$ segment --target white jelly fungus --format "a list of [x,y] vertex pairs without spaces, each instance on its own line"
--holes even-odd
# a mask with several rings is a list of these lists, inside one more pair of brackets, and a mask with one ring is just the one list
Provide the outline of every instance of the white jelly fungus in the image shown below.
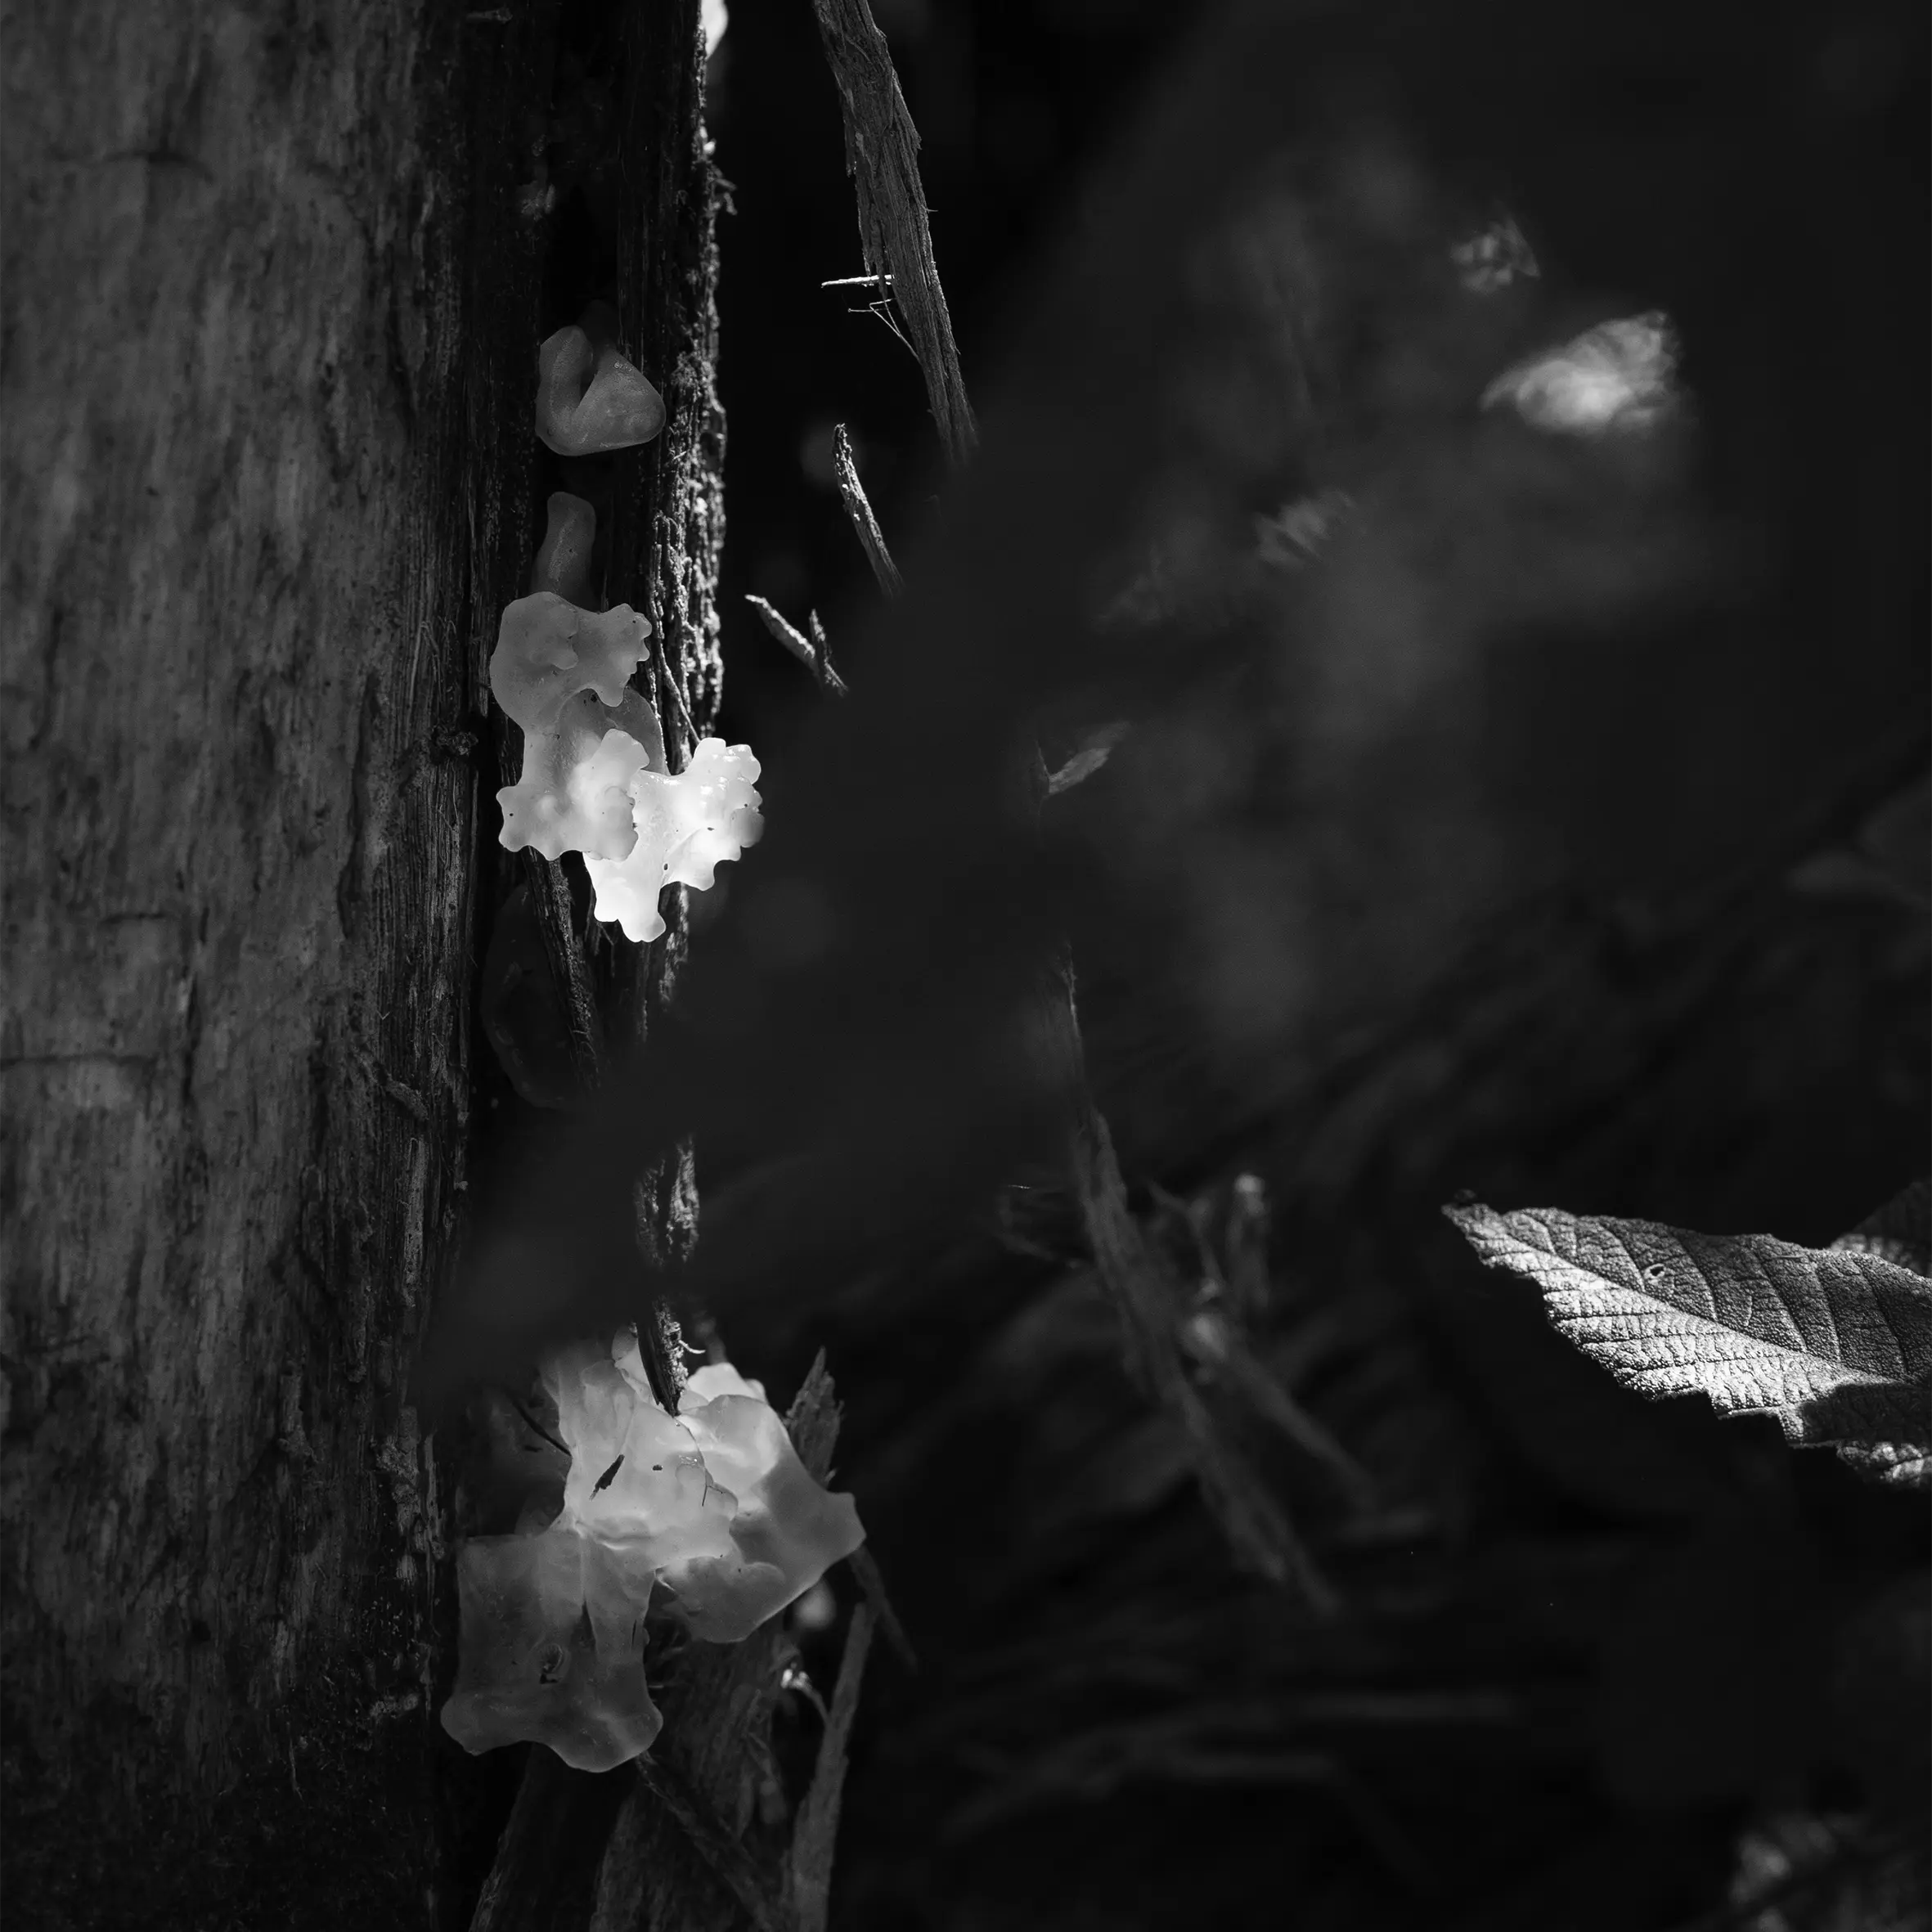
[[514,601],[503,613],[490,667],[491,690],[498,703],[527,733],[550,730],[565,701],[579,691],[591,690],[607,706],[618,707],[624,699],[630,674],[647,654],[649,622],[624,604],[601,613],[582,610],[553,592],[540,591]]
[[560,1514],[520,1534],[470,1539],[458,1553],[461,1651],[455,1691],[442,1713],[446,1730],[473,1752],[520,1741],[541,1741],[578,1769],[607,1770],[647,1750],[662,1721],[647,1695],[642,1669],[645,1616],[657,1588],[663,1607],[702,1640],[737,1642],[806,1593],[865,1539],[851,1497],[829,1494],[806,1471],[761,1386],[722,1364],[692,1374],[673,1418],[651,1398],[632,1333],[611,1348],[586,1343],[557,1350],[541,1371],[570,1459]]
[[663,740],[655,712],[626,681],[647,648],[649,622],[624,605],[603,614],[582,611],[554,593],[539,592],[512,604],[505,613],[490,667],[492,694],[524,732],[524,763],[519,783],[497,792],[504,817],[501,842],[513,851],[531,847],[553,860],[570,849],[622,859],[635,843],[629,785],[640,767],[665,768]]
[[[670,774],[657,712],[627,681],[647,651],[650,624],[625,604],[600,613],[579,609],[554,591],[538,590],[505,609],[489,669],[492,694],[524,732],[523,766],[517,784],[499,789],[502,844],[512,851],[530,847],[552,860],[570,850],[582,852],[596,894],[595,916],[619,923],[632,941],[649,941],[666,930],[657,905],[660,891],[671,883],[709,890],[718,864],[736,858],[762,835],[757,762],[748,748],[704,739],[683,773]],[[582,502],[561,492],[552,501],[553,566],[575,541],[586,556],[595,532],[594,512],[586,525],[568,505]]]
[[717,865],[736,858],[762,836],[761,798],[753,784],[761,768],[748,746],[729,747],[716,738],[700,742],[686,771],[673,776],[641,764],[628,780],[636,841],[627,852],[614,856],[584,847],[586,866],[595,892],[596,917],[618,922],[631,941],[649,941],[666,930],[657,905],[663,887],[679,883],[703,891],[713,885]]
[[596,344],[583,327],[571,326],[553,334],[540,347],[536,430],[540,439],[557,455],[575,457],[614,451],[647,443],[661,433],[666,417],[663,399],[654,387],[609,341]]
[[550,592],[585,610],[598,606],[591,575],[595,532],[595,510],[591,504],[582,498],[559,490],[547,498],[546,533],[533,565],[531,583],[532,592]]
[[642,1665],[650,1579],[633,1577],[618,1553],[560,1522],[541,1532],[474,1538],[461,1545],[456,1559],[461,1636],[457,1679],[440,1715],[447,1732],[474,1754],[519,1741],[543,1743],[576,1769],[606,1771],[643,1755],[661,1730],[662,1717],[648,1694]]

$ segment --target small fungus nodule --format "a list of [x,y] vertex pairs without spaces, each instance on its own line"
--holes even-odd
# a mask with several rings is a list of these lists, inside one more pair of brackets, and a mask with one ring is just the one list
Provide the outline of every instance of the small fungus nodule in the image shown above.
[[537,437],[558,456],[580,456],[631,447],[653,440],[663,429],[666,414],[663,399],[651,383],[610,343],[595,344],[583,327],[573,326],[555,332],[539,347],[539,380],[535,423]]

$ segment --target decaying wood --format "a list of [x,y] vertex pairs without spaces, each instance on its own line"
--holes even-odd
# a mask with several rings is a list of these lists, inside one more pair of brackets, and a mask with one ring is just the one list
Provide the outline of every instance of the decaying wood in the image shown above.
[[[702,119],[703,41],[696,7],[631,5],[617,13],[622,71],[616,155],[605,158],[616,183],[620,337],[665,397],[666,426],[649,444],[615,453],[607,598],[641,611],[652,624],[651,654],[638,680],[663,718],[671,769],[681,769],[694,740],[712,729],[722,689],[715,587],[722,541],[723,414],[715,390],[717,178],[707,154]],[[537,860],[535,903],[582,1086],[595,1085],[605,1051],[640,1045],[672,1000],[685,951],[684,891],[675,887],[664,897],[665,936],[648,946],[586,942],[586,922],[571,901],[564,867]],[[688,1148],[639,1177],[636,1225],[641,1260],[667,1269],[688,1254],[695,1234],[695,1185]],[[681,1375],[656,1318],[639,1323],[646,1367],[662,1399],[674,1398]],[[517,754],[500,728],[500,762],[510,780]]]
[[[687,1651],[664,1704],[665,1727],[654,1753],[669,1777],[636,1779],[613,1829],[598,1876],[592,1932],[732,1932],[755,1903],[755,1916],[783,1925],[793,1908],[786,1896],[818,1895],[828,1886],[842,1755],[822,1764],[791,1836],[791,1853],[766,1830],[764,1865],[753,1849],[753,1830],[759,1786],[769,1776],[768,1743],[771,1718],[789,1646],[780,1620],[772,1620],[736,1646],[694,1644]],[[829,1473],[839,1417],[821,1356],[786,1417],[788,1427],[805,1467],[821,1482]],[[802,1843],[798,1831],[807,1817],[813,1821],[810,1838]]]
[[919,1657],[887,1592],[882,1571],[869,1546],[862,1545],[850,1558],[851,1572],[862,1593],[867,1608],[901,1664],[910,1671],[919,1669]]
[[794,1823],[786,1875],[797,1932],[825,1932],[834,1851],[847,1764],[847,1748],[857,1708],[860,1685],[873,1631],[873,1614],[864,1602],[851,1612],[834,1692],[826,1718],[811,1786]]
[[882,591],[888,597],[897,597],[904,590],[904,582],[890,554],[883,533],[860,478],[851,440],[845,424],[834,426],[833,447],[834,474],[842,504]]
[[533,849],[526,849],[523,856],[553,984],[561,1005],[573,1068],[579,1086],[586,1091],[598,1084],[604,1056],[604,1027],[597,1009],[582,944],[579,941],[568,876],[559,861],[545,858]]
[[532,1747],[495,1861],[483,1884],[471,1922],[472,1932],[578,1932],[586,1921],[593,1874],[621,1795],[614,1777],[573,1770],[545,1747]]
[[717,349],[716,222],[722,188],[708,155],[702,116],[703,43],[695,3],[664,7],[631,0],[620,13],[624,77],[619,122],[619,312],[626,341],[635,341],[666,398],[667,424],[658,438],[627,456],[618,494],[610,590],[613,601],[629,601],[652,619],[660,675],[667,675],[691,726],[701,735],[713,726],[721,691],[721,627],[714,594],[723,534],[724,416],[713,381]]
[[847,172],[854,181],[865,268],[901,314],[926,382],[929,406],[949,461],[958,465],[969,460],[977,443],[977,429],[960,373],[950,317],[939,281],[917,161],[919,140],[892,66],[889,50],[865,0],[812,0],[823,43],[839,92],[845,130]]
[[[715,590],[722,537],[723,416],[715,389],[717,179],[708,156],[702,123],[703,40],[695,4],[665,8],[638,2],[620,11],[621,88],[617,162],[620,335],[665,396],[667,425],[654,443],[618,454],[608,595],[649,618],[654,644],[640,679],[664,721],[667,752],[674,771],[715,721],[722,683]],[[666,935],[647,947],[604,943],[590,957],[559,865],[538,864],[550,888],[537,901],[554,973],[567,995],[573,1051],[591,1039],[593,1063],[579,1077],[595,1084],[600,1041],[640,1045],[671,1001],[685,957],[686,930],[681,888],[666,895]],[[612,1780],[564,1774],[547,1751],[532,1751],[474,1923],[479,1925],[585,1922],[590,1894],[559,1905],[552,1868],[558,1817],[567,1817],[586,1887],[618,1805]],[[640,1265],[661,1274],[688,1253],[696,1234],[696,1193],[688,1147],[639,1177],[636,1207]],[[675,1355],[676,1332],[654,1308],[638,1325],[646,1367],[658,1400],[674,1406],[683,1373]],[[600,1894],[599,1913],[625,1909]]]
[[811,671],[829,694],[844,696],[848,687],[831,664],[821,629],[815,624],[815,636],[809,638],[789,622],[770,601],[755,594],[747,594],[746,600],[759,615],[771,635]]

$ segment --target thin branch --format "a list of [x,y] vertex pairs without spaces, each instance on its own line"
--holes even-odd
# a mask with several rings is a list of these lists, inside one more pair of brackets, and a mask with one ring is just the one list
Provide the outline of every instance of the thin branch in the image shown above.
[[872,1614],[863,1602],[853,1607],[834,1692],[816,1758],[811,1783],[796,1817],[787,1871],[788,1891],[797,1932],[825,1932],[834,1849],[847,1766],[846,1746],[857,1708],[860,1681],[872,1638]]
[[571,1455],[568,1447],[540,1424],[517,1398],[504,1390],[505,1398],[526,1426],[545,1442],[568,1458]]
[[[1273,1584],[1293,1588],[1319,1613],[1332,1614],[1340,1606],[1334,1591],[1318,1570],[1270,1488],[1220,1426],[1189,1373],[1179,1336],[1189,1301],[1185,1284],[1157,1243],[1152,1242],[1131,1212],[1110,1130],[1094,1102],[1086,1080],[1071,961],[1063,948],[1041,998],[1043,1024],[1072,1117],[1068,1135],[1070,1165],[1098,1275],[1121,1318],[1130,1370],[1148,1393],[1177,1418],[1188,1437],[1202,1493],[1238,1560]],[[1036,775],[1044,790],[1044,765]]]
[[853,1575],[890,1646],[909,1670],[918,1671],[918,1657],[887,1593],[882,1573],[868,1545],[861,1544],[849,1560]]
[[789,1920],[781,1901],[774,1895],[758,1866],[693,1787],[666,1762],[647,1756],[636,1761],[639,1780],[674,1819],[688,1841],[761,1932],[788,1932]]
[[823,647],[822,630],[817,644],[792,626],[767,600],[748,592],[745,600],[757,611],[775,640],[809,668],[824,689],[832,694],[842,697],[847,694],[847,686],[830,664],[829,653]]
[[815,654],[815,663],[822,673],[829,665],[829,646],[827,634],[815,608],[808,611],[808,623],[811,640]]
[[896,77],[887,43],[865,0],[812,0],[826,56],[840,94],[845,133],[847,168],[855,183],[859,226],[867,279],[888,284],[924,375],[931,411],[949,459],[957,467],[968,462],[977,443],[977,430],[963,381],[949,314],[938,278],[917,161],[919,138]]
[[658,682],[660,691],[672,700],[682,730],[681,758],[687,766],[693,749],[700,739],[678,681],[665,654],[660,651],[657,657],[658,670]]
[[833,429],[833,453],[834,475],[846,511],[883,593],[891,599],[903,593],[904,582],[887,547],[883,532],[860,483],[849,432],[842,423]]
[[810,640],[786,620],[773,604],[760,595],[747,593],[744,600],[759,613],[773,637],[808,667],[815,671],[815,653]]

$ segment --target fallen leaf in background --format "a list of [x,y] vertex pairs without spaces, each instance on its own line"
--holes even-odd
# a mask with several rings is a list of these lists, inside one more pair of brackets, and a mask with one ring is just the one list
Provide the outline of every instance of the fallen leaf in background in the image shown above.
[[1540,1208],[1503,1214],[1476,1204],[1444,1210],[1486,1263],[1523,1276],[1540,1289],[1552,1323],[1624,1386],[1651,1397],[1703,1393],[1723,1415],[1769,1414],[1794,1445],[1832,1446],[1853,1467],[1884,1482],[1922,1488],[1932,1477],[1932,1281],[1876,1254],[1851,1248],[1810,1250],[1764,1235],[1711,1237],[1633,1220],[1589,1219]]

